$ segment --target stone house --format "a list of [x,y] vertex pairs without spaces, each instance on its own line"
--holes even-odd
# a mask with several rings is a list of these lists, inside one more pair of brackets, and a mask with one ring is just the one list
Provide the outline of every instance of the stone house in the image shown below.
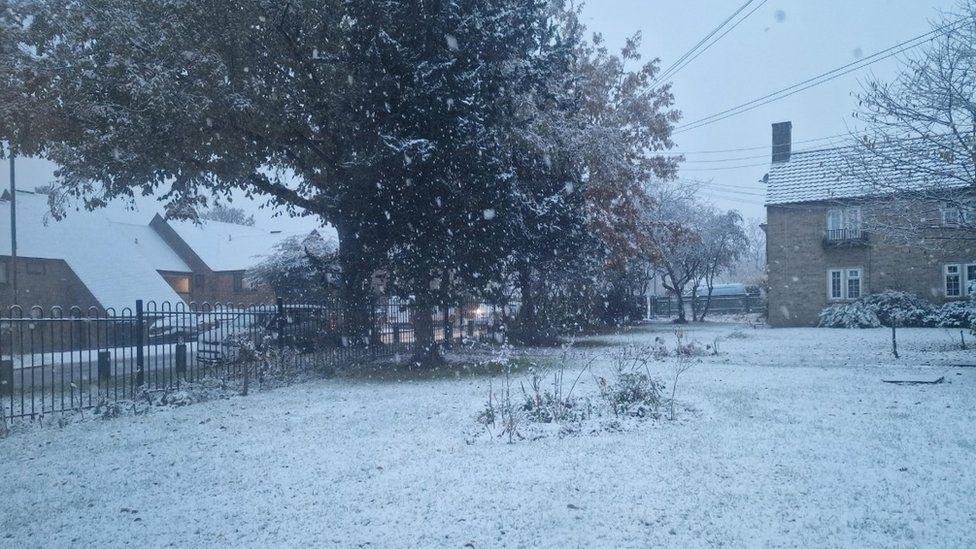
[[881,224],[871,222],[887,214],[883,200],[864,185],[843,174],[847,149],[839,148],[792,152],[791,122],[772,124],[772,163],[767,179],[766,214],[768,319],[771,326],[815,326],[818,321],[818,314],[829,304],[851,301],[868,294],[888,289],[912,292],[934,303],[967,298],[971,283],[976,283],[976,245],[959,234],[958,217],[967,213],[931,204],[917,204],[909,209],[921,220],[933,220],[924,245],[870,229]]
[[[14,266],[11,252],[9,191],[0,198],[0,311],[6,312],[11,305],[18,304],[26,309],[37,305],[46,313],[53,307],[79,307],[81,311],[132,308],[137,300],[175,303],[179,302],[266,303],[275,297],[267,287],[251,287],[243,274],[271,252],[276,244],[289,235],[277,231],[210,221],[198,225],[191,222],[166,220],[157,214],[148,224],[135,222],[110,208],[93,211],[72,211],[62,220],[51,219],[46,195],[24,191],[17,191],[17,226],[18,258]],[[17,297],[13,293],[13,268],[17,274]]]

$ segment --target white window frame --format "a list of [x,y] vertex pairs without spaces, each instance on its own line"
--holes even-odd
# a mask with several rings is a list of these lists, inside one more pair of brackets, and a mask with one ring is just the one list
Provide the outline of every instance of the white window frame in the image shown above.
[[[959,263],[951,263],[942,265],[942,273],[943,293],[946,298],[960,298],[976,294],[972,287],[976,285],[976,262]],[[958,277],[959,290],[958,293],[950,293],[948,279],[949,275]]]
[[[844,282],[843,269],[831,269],[827,271],[827,296],[829,301],[838,301],[844,299]],[[834,295],[834,277],[835,273],[838,277],[838,285],[839,295]]]
[[962,214],[960,209],[955,207],[943,207],[941,210],[941,219],[943,227],[959,227]]
[[[943,266],[943,284],[944,294],[946,298],[962,297],[965,293],[964,282],[965,273],[962,264],[947,264]],[[949,286],[949,276],[953,276],[957,278],[958,291],[955,293],[950,293]]]
[[[845,298],[850,299],[856,299],[862,297],[864,293],[863,290],[863,273],[861,269],[857,268],[851,268],[846,270]],[[857,281],[857,295],[851,296],[851,282],[855,280]],[[857,273],[856,276],[852,276],[852,273]]]
[[860,232],[862,225],[861,207],[856,206],[844,208],[832,208],[827,210],[827,234],[829,239],[833,231],[845,231],[841,233],[845,237],[839,238],[833,238],[833,240],[839,240],[854,237],[856,233]]
[[[833,302],[851,300],[860,298],[866,295],[866,290],[864,269],[860,267],[845,267],[843,268],[835,268],[827,270],[827,300]],[[839,276],[840,290],[840,296],[835,295],[833,285],[835,273]],[[852,297],[849,284],[853,280],[858,280],[858,290],[857,295]],[[855,272],[857,276],[850,276]]]

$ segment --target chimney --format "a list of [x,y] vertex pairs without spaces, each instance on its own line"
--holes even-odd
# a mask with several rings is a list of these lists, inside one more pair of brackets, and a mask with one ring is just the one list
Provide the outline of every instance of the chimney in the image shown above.
[[772,163],[788,162],[790,159],[792,142],[791,137],[792,124],[791,121],[772,123]]

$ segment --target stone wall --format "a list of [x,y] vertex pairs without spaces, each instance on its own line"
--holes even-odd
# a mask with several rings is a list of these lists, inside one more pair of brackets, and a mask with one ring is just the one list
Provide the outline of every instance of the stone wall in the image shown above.
[[953,237],[952,229],[941,230],[938,238],[930,239],[923,245],[888,238],[883,232],[871,231],[871,209],[869,204],[847,203],[861,206],[865,222],[866,241],[862,244],[825,246],[827,210],[844,204],[822,202],[801,204],[767,206],[767,252],[769,323],[773,326],[813,326],[817,324],[818,314],[828,303],[827,271],[836,268],[862,268],[862,294],[891,289],[912,292],[935,303],[944,303],[943,265],[949,263],[976,263],[976,247],[972,241]]

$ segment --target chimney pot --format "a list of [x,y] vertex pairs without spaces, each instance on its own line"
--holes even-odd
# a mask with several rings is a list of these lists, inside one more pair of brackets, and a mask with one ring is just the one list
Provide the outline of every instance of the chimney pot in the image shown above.
[[772,123],[772,163],[789,162],[791,154],[792,139],[791,135],[792,129],[792,123],[789,121]]

